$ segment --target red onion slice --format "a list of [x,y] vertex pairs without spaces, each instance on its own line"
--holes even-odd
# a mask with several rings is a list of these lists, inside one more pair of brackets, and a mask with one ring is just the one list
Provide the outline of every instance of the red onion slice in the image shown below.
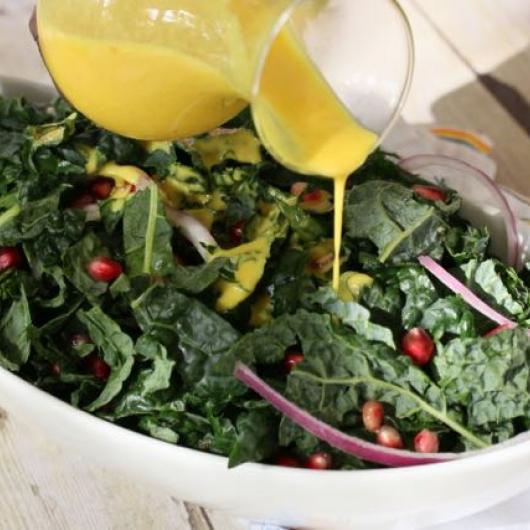
[[189,240],[203,259],[207,260],[211,258],[211,253],[208,249],[212,247],[218,248],[218,244],[205,226],[192,216],[181,211],[166,206],[166,213],[168,218],[173,225],[180,230],[184,237]]
[[287,399],[267,384],[243,363],[238,362],[235,367],[234,376],[259,395],[285,416],[308,432],[332,446],[342,451],[355,456],[363,460],[391,467],[401,467],[445,462],[464,457],[464,455],[453,453],[416,453],[404,450],[386,448],[346,434],[323,422],[302,409]]
[[521,256],[516,217],[508,201],[499,186],[486,174],[482,171],[466,162],[457,159],[442,155],[426,155],[416,155],[402,160],[399,165],[405,170],[414,173],[420,173],[428,167],[438,166],[447,168],[464,173],[473,178],[487,189],[494,200],[504,219],[506,232],[507,246],[507,261],[508,265],[519,269],[521,266]]
[[510,323],[511,324],[505,324],[499,325],[486,333],[483,336],[483,338],[491,338],[501,333],[506,330],[513,329],[514,326]]
[[420,256],[418,260],[422,266],[426,269],[450,290],[456,294],[460,295],[469,305],[482,314],[498,324],[507,328],[513,328],[518,325],[504,316],[492,308],[483,301],[461,282],[447,271],[435,261],[431,258],[427,256]]

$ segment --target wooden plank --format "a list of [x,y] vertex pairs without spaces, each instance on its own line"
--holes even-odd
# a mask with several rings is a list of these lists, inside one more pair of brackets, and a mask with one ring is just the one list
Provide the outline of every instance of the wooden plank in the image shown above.
[[[436,31],[429,15],[419,9],[417,5],[423,5],[423,0],[403,0],[404,7],[411,20],[417,44],[417,67],[415,79],[408,103],[404,111],[404,118],[413,123],[437,123],[476,130],[488,136],[493,140],[495,147],[494,155],[499,165],[499,181],[522,194],[528,194],[528,169],[530,165],[530,138],[526,132],[476,77],[475,72],[440,32]],[[437,0],[441,4],[447,0]]]
[[184,503],[164,492],[157,492],[155,488],[133,482],[126,476],[94,466],[80,455],[76,455],[57,447],[38,432],[2,412],[0,429],[0,530],[128,530],[133,529],[166,530],[243,530],[249,528],[245,522],[222,512],[210,512],[188,503]]
[[[193,516],[195,512],[187,506],[152,488],[146,488],[116,473],[99,468],[86,461],[80,456],[60,450],[32,429],[20,424],[13,417],[4,423],[0,433],[0,528],[4,530],[120,530],[139,529],[162,530],[214,530],[221,527],[197,525]],[[227,525],[222,528],[229,530],[239,530],[239,526]]]

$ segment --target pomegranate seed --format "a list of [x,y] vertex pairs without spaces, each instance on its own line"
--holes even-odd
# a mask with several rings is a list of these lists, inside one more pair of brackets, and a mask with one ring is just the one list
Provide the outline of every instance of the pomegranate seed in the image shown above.
[[284,454],[280,454],[282,455],[277,456],[274,462],[276,466],[289,467],[296,468],[301,467],[300,462],[295,458],[289,455]]
[[71,337],[71,343],[72,347],[79,347],[87,344],[91,344],[92,342],[89,336],[85,334],[76,334]]
[[445,191],[435,186],[423,185],[414,185],[412,188],[415,193],[421,197],[426,200],[433,201],[440,201],[445,202],[447,198]]
[[400,434],[393,426],[384,425],[377,431],[376,439],[378,444],[384,447],[398,449],[402,449],[404,446],[403,441]]
[[16,269],[20,267],[23,263],[23,257],[21,253],[17,248],[13,247],[4,247],[0,249],[0,272],[4,271],[8,269]]
[[231,243],[235,245],[239,245],[242,243],[244,230],[246,224],[246,220],[240,220],[233,225],[230,230],[230,239]]
[[111,372],[111,368],[105,361],[95,354],[90,354],[85,360],[85,367],[88,372],[98,379],[102,381],[107,381],[109,377]]
[[362,418],[364,426],[368,431],[373,432],[377,432],[381,427],[383,423],[384,417],[384,408],[382,403],[377,401],[368,401],[363,404],[362,410]]
[[93,196],[98,199],[102,200],[107,199],[110,195],[114,187],[114,180],[103,177],[99,177],[90,184],[90,190]]
[[283,362],[284,372],[288,374],[300,363],[304,360],[304,355],[300,352],[293,351],[286,353],[285,357]]
[[430,335],[422,328],[413,328],[404,335],[401,342],[402,351],[411,358],[416,365],[423,366],[430,362],[435,352],[435,345]]
[[325,190],[317,189],[310,192],[303,194],[300,206],[303,209],[311,213],[322,214],[330,212],[333,208],[332,195]]
[[60,376],[61,372],[61,368],[59,364],[57,363],[53,363],[50,368],[52,374],[57,377]]
[[435,453],[439,451],[439,438],[437,433],[424,429],[417,434],[414,439],[414,447],[416,452],[423,453]]
[[110,283],[119,277],[123,271],[121,264],[105,256],[101,256],[93,259],[87,266],[87,270],[91,277],[96,281]]
[[297,196],[297,197],[303,194],[306,189],[307,189],[308,185],[306,182],[296,182],[292,184],[291,189],[291,194]]
[[331,455],[327,453],[323,452],[318,452],[313,454],[307,459],[305,463],[305,467],[316,470],[324,470],[331,469],[333,463]]
[[318,201],[322,200],[324,194],[323,190],[318,189],[311,192],[304,194],[302,198],[303,202],[306,203],[318,202]]
[[94,198],[91,194],[87,193],[83,193],[71,201],[70,206],[71,208],[82,209],[95,203],[95,199]]

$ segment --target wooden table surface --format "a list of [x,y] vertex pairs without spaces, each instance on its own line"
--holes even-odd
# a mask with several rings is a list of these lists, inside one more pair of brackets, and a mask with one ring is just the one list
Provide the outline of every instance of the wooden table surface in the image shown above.
[[[529,175],[530,171],[530,0],[401,0],[413,24],[417,47],[417,70],[414,84],[403,118],[412,123],[436,123],[473,129],[490,137],[495,145],[494,155],[499,165],[499,181],[530,197]],[[93,465],[79,455],[61,452],[7,411],[0,414],[0,530],[170,530],[248,530],[248,523],[184,503]],[[32,2],[28,0],[0,0],[0,75],[9,75],[39,81],[48,79],[26,30],[26,21]]]

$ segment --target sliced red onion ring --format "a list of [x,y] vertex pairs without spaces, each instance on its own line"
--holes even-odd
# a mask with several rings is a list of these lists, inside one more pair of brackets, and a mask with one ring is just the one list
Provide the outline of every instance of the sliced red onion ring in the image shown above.
[[484,338],[491,338],[509,329],[513,329],[514,326],[510,323],[511,324],[506,324],[500,325],[494,328],[483,335]]
[[166,206],[166,213],[168,218],[173,225],[180,230],[184,237],[189,240],[203,259],[207,260],[211,258],[211,253],[209,249],[210,247],[218,248],[218,244],[205,226],[192,216],[181,211]]
[[492,308],[483,301],[461,282],[447,271],[429,256],[420,256],[418,260],[422,266],[426,269],[450,290],[456,294],[459,294],[469,305],[482,314],[498,324],[507,328],[512,328],[517,327],[516,323],[510,320]]
[[465,173],[487,188],[504,218],[506,231],[507,247],[507,264],[518,269],[521,267],[521,256],[516,217],[508,201],[500,188],[487,174],[475,167],[461,160],[442,155],[426,155],[416,155],[402,160],[399,165],[404,169],[412,173],[420,173],[425,169],[429,167],[438,166],[449,168],[456,171]]
[[237,363],[234,372],[234,376],[259,395],[285,416],[308,432],[336,448],[364,460],[391,467],[398,467],[438,463],[450,461],[465,456],[455,453],[416,453],[404,450],[386,448],[346,434],[323,422],[302,409],[273,389],[253,372],[250,368],[241,363]]

